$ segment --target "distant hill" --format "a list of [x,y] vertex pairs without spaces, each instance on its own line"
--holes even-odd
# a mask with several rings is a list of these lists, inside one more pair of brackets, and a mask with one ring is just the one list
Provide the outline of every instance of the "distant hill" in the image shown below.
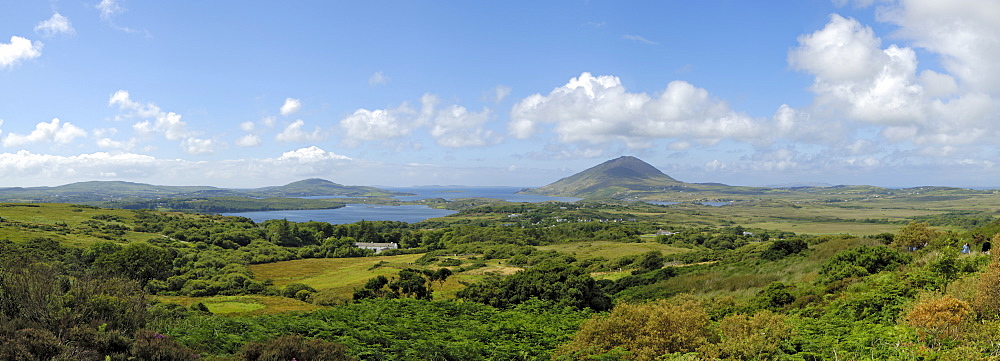
[[166,186],[118,181],[97,181],[81,182],[52,187],[22,187],[0,188],[0,201],[13,202],[48,202],[71,203],[88,203],[143,199],[218,197],[299,197],[315,196],[336,197],[353,197],[370,196],[381,197],[408,194],[361,186],[346,186],[321,179],[308,179],[281,186],[266,187],[254,189],[230,189],[207,186]]
[[623,156],[600,164],[542,187],[522,190],[523,193],[557,196],[564,196],[588,198],[607,198],[633,191],[644,192],[652,192],[675,191],[682,188],[688,188],[693,185],[678,181],[649,164],[633,156]]
[[980,194],[992,194],[995,190],[977,190],[948,187],[918,187],[899,189],[890,189],[876,186],[811,184],[780,187],[760,187],[732,186],[720,183],[688,183],[676,180],[636,157],[624,156],[600,164],[542,187],[522,189],[519,193],[599,199],[658,201],[691,201],[698,202],[715,200],[734,201],[761,201],[779,197],[791,201],[808,201],[835,202],[892,197],[906,197],[923,200],[949,200]]
[[346,186],[326,180],[314,178],[295,182],[282,186],[260,188],[246,191],[251,194],[270,197],[293,197],[316,196],[347,197],[382,196],[410,195],[406,193],[395,192],[373,187],[359,186]]

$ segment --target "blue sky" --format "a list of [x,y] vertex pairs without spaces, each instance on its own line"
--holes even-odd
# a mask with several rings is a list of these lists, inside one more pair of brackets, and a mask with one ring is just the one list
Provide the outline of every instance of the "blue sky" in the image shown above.
[[122,180],[167,185],[264,186],[317,177],[345,184],[399,186],[441,184],[540,186],[620,155],[635,155],[682,181],[756,185],[815,183],[897,186],[935,185],[1000,187],[1000,168],[995,164],[1000,143],[1000,61],[1000,1],[938,0],[641,1],[461,2],[428,1],[150,2],[129,0],[9,1],[0,7],[0,186],[56,185],[85,180]]

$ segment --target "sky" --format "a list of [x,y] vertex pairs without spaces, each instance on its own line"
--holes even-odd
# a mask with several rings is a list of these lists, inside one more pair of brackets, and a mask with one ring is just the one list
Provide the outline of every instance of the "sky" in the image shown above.
[[343,184],[393,186],[448,185],[542,186],[618,156],[634,155],[680,181],[740,185],[861,184],[894,187],[924,186],[1000,187],[1000,0],[852,0],[474,1],[264,1],[0,0],[0,187],[58,185],[81,181],[116,180],[155,184],[259,187],[318,177]]

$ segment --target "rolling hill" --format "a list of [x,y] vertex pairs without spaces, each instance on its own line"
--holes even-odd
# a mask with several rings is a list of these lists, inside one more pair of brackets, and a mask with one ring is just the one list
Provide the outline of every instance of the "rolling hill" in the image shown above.
[[689,183],[676,180],[649,164],[633,156],[623,156],[600,164],[542,187],[523,189],[520,193],[593,199],[619,199],[657,201],[757,200],[766,199],[780,199],[788,201],[811,201],[834,202],[879,198],[920,197],[937,197],[961,198],[994,193],[994,190],[977,190],[949,187],[921,187],[894,189],[872,186],[843,185],[829,186],[802,186],[773,188],[765,187],[732,186],[719,183]]
[[87,203],[117,201],[128,199],[197,198],[213,197],[299,197],[314,196],[337,197],[386,196],[403,195],[407,194],[383,190],[378,188],[361,186],[346,186],[322,179],[308,179],[284,185],[251,189],[231,189],[206,186],[167,186],[119,181],[97,181],[81,182],[52,187],[22,187],[0,188],[0,201],[11,202],[48,202],[71,203]]
[[608,198],[634,191],[649,192],[657,192],[690,188],[689,184],[678,181],[649,164],[633,156],[623,156],[600,164],[542,187],[523,190],[523,193],[557,196],[565,196],[587,198]]

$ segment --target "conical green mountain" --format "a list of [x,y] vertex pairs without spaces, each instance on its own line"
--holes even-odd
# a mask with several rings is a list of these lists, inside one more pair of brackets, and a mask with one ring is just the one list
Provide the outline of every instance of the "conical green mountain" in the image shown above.
[[598,198],[613,197],[628,192],[656,192],[687,185],[663,173],[651,165],[633,156],[623,156],[603,163],[542,187],[524,190],[523,193],[590,198]]

